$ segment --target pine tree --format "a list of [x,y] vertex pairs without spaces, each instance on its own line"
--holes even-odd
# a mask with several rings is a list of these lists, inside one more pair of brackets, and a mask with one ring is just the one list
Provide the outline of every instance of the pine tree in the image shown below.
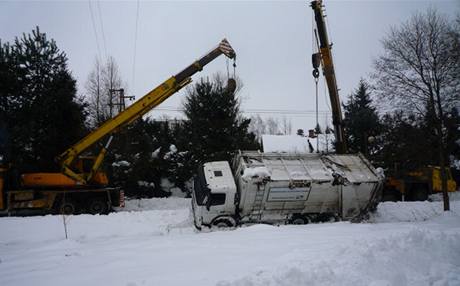
[[1,120],[5,122],[8,140],[7,145],[8,160],[14,163],[20,171],[47,171],[58,170],[53,158],[77,141],[85,133],[85,106],[76,95],[76,84],[67,67],[67,58],[64,52],[60,51],[54,40],[50,40],[37,28],[30,34],[25,34],[20,38],[16,38],[13,44],[5,43],[0,46],[0,101]]
[[433,145],[429,138],[429,132],[426,127],[422,122],[422,118],[412,115],[407,115],[401,111],[390,114],[386,114],[382,120],[382,132],[381,137],[384,138],[381,145],[381,150],[378,155],[379,165],[390,170],[390,176],[392,172],[403,173],[415,170],[427,165],[432,164],[436,161],[436,154],[433,150]]
[[381,128],[378,115],[375,108],[371,105],[372,101],[370,97],[368,84],[363,80],[361,80],[357,89],[349,97],[348,102],[344,106],[345,115],[344,119],[345,127],[345,132],[347,136],[348,146],[350,152],[360,152],[367,155],[371,154],[371,149],[369,145],[369,137],[371,136],[376,137],[380,132]]
[[234,93],[228,93],[225,88],[222,80],[217,77],[212,81],[202,79],[189,90],[184,105],[184,112],[187,119],[184,125],[186,140],[194,163],[201,163],[209,161],[224,160],[230,161],[235,153],[238,149],[258,149],[258,145],[254,134],[248,132],[250,120],[242,117],[239,108],[239,103],[238,99]]

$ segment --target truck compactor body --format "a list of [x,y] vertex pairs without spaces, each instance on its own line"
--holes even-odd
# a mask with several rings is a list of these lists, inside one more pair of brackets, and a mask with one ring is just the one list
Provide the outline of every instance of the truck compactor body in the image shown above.
[[334,219],[348,220],[362,216],[377,205],[380,199],[384,179],[383,174],[377,170],[361,155],[341,154],[314,154],[264,153],[249,151],[244,151],[235,156],[232,167],[227,161],[208,162],[202,165],[199,169],[194,181],[194,188],[192,194],[192,203],[195,226],[199,229],[203,226],[234,226],[245,223],[297,224]]

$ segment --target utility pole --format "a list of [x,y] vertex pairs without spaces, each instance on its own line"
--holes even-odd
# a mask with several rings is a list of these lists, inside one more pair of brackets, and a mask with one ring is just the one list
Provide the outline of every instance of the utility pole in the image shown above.
[[[109,105],[110,107],[110,116],[113,117],[112,112],[114,106],[118,106],[118,113],[119,113],[126,109],[126,106],[125,99],[134,100],[136,96],[125,96],[124,90],[125,89],[122,88],[118,89],[109,89],[110,97]],[[114,100],[115,93],[118,96],[117,100]]]

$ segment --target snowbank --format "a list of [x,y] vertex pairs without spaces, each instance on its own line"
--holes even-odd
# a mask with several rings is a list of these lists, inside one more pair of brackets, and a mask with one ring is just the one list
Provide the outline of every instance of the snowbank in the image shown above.
[[141,199],[136,199],[126,200],[124,208],[119,208],[118,211],[134,211],[157,210],[181,210],[189,209],[191,203],[190,199],[184,198],[172,197],[167,198],[163,198]]
[[407,232],[391,235],[385,238],[369,240],[368,238],[356,239],[353,244],[337,247],[330,255],[319,253],[312,254],[303,252],[290,261],[286,261],[286,256],[277,258],[287,262],[280,267],[271,269],[259,269],[253,274],[231,281],[220,281],[217,286],[298,285],[350,285],[357,286],[428,285],[460,285],[460,262],[458,258],[460,254],[460,233],[445,233],[416,228],[412,228]]
[[[153,285],[171,286],[182,285],[218,286],[295,285],[351,285],[355,286],[422,285],[460,285],[460,202],[451,202],[452,212],[441,213],[442,207],[441,202],[403,203],[385,203],[380,205],[377,211],[380,219],[385,222],[355,224],[348,222],[280,226],[260,225],[241,227],[231,231],[198,232],[193,229],[189,209],[190,201],[186,199],[170,198],[128,201],[126,210],[104,216],[81,215],[68,217],[69,240],[65,240],[61,216],[23,217],[4,217],[0,219],[0,285],[68,286],[93,285],[128,286]],[[423,217],[421,212],[428,212],[429,216]]]
[[[140,236],[163,235],[171,231],[190,232],[194,231],[193,223],[191,219],[189,207],[190,205],[190,199],[175,198],[167,199],[153,198],[155,199],[130,200],[126,201],[126,207],[119,212],[106,215],[88,215],[66,216],[69,237],[73,240],[84,241],[105,238],[111,238],[123,236]],[[63,222],[63,217],[59,215],[48,215],[46,216],[22,217],[10,217],[0,218],[0,228],[2,231],[0,234],[0,244],[37,242],[38,241],[49,241],[47,242],[59,241],[65,238]]]
[[[442,202],[431,202],[425,201],[423,202],[384,202],[379,204],[375,213],[371,214],[369,221],[372,222],[413,222],[424,221],[438,216],[444,213]],[[451,201],[451,211],[460,216],[460,201]]]
[[[460,191],[456,191],[458,192],[450,192],[448,193],[450,201],[460,201]],[[429,200],[434,201],[443,201],[443,194],[441,193],[435,193],[437,194],[430,195]]]

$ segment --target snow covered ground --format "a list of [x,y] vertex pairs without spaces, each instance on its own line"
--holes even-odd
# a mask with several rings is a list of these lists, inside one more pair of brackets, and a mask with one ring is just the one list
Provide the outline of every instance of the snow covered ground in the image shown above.
[[442,213],[442,202],[387,203],[381,204],[368,223],[355,224],[344,222],[291,226],[254,225],[227,231],[197,232],[192,225],[188,199],[168,199],[136,200],[127,202],[127,207],[122,211],[105,216],[78,215],[68,218],[69,239],[65,239],[61,216],[26,217],[0,217],[0,285],[118,285],[129,286],[152,285],[217,285],[221,286],[284,285],[460,285],[460,201],[451,201],[452,212]]

